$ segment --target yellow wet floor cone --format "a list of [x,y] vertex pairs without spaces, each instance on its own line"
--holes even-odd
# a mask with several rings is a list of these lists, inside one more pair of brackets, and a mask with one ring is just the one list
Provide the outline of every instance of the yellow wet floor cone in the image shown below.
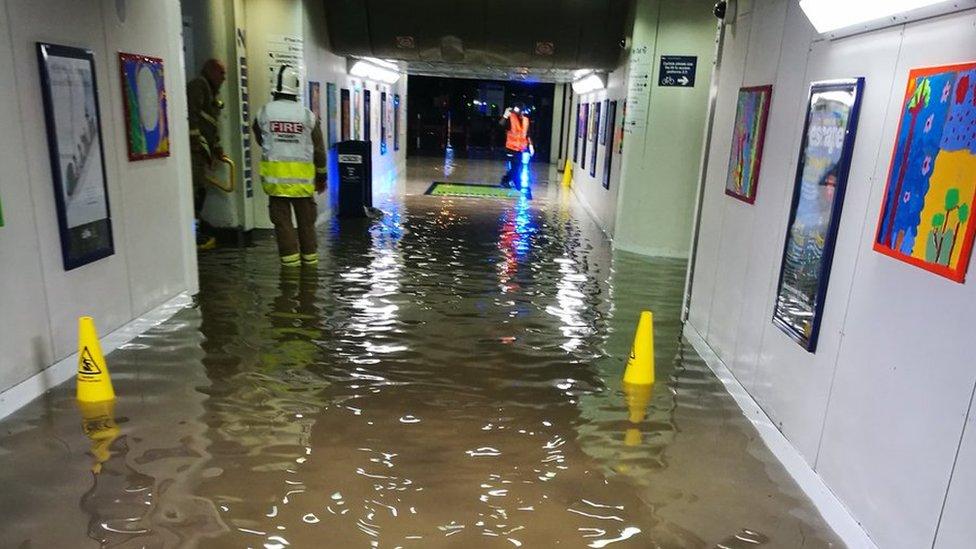
[[564,168],[562,182],[562,186],[566,187],[570,187],[572,183],[572,167],[573,165],[570,160],[567,159]]
[[638,446],[642,441],[642,436],[640,428],[640,424],[644,421],[648,407],[650,403],[654,384],[636,385],[628,383],[623,383],[622,386],[626,399],[628,410],[628,420],[630,424],[625,434],[625,444],[628,446]]
[[104,357],[102,353],[94,321],[91,317],[80,317],[79,322],[79,356],[77,374],[77,400],[83,402],[98,402],[111,400],[115,399],[115,394]]
[[120,436],[120,430],[114,418],[114,400],[96,402],[77,402],[81,413],[83,432],[91,441],[91,453],[95,460],[92,469],[92,473],[99,474],[103,464],[111,458],[111,444]]
[[623,380],[625,384],[640,385],[650,385],[654,383],[655,377],[654,341],[653,332],[653,316],[651,312],[643,311],[640,317],[631,354],[627,364]]

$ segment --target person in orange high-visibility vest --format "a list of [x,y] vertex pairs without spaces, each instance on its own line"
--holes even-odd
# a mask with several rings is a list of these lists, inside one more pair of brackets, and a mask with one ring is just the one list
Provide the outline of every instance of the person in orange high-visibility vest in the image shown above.
[[500,122],[501,125],[506,127],[506,150],[507,170],[501,179],[500,186],[514,188],[518,188],[519,172],[522,165],[522,153],[526,151],[534,155],[534,148],[529,133],[530,121],[522,104],[517,104],[512,108],[506,109]]

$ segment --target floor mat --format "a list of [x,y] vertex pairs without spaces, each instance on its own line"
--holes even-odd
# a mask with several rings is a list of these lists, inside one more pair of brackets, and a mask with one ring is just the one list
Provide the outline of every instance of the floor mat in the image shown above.
[[[518,199],[522,197],[523,193],[516,189],[504,188],[497,186],[459,183],[439,182],[434,182],[426,192],[425,194],[435,196],[467,197],[486,198]],[[526,193],[526,198],[531,198]]]

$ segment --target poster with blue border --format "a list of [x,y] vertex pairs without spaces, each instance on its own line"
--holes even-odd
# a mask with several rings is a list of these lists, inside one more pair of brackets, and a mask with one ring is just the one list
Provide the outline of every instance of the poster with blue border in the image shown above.
[[773,323],[812,354],[816,350],[850,166],[864,82],[863,78],[813,83],[810,89],[807,113],[794,185],[794,192],[783,252],[773,317]]

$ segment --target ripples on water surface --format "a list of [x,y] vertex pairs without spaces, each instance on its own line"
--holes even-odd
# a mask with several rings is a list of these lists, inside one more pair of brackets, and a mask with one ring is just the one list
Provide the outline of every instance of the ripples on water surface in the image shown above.
[[[2,547],[152,547],[175,546],[234,547],[825,547],[840,544],[767,451],[718,382],[680,338],[678,318],[685,263],[613,253],[591,221],[564,200],[539,203],[413,197],[383,207],[389,212],[384,220],[334,223],[322,228],[322,261],[317,270],[280,271],[270,239],[246,251],[221,250],[202,256],[199,307],[186,310],[109,356],[119,398],[114,410],[87,412],[87,439],[68,384],[0,423]],[[640,309],[655,310],[659,369],[646,420],[632,424],[619,380]]]

